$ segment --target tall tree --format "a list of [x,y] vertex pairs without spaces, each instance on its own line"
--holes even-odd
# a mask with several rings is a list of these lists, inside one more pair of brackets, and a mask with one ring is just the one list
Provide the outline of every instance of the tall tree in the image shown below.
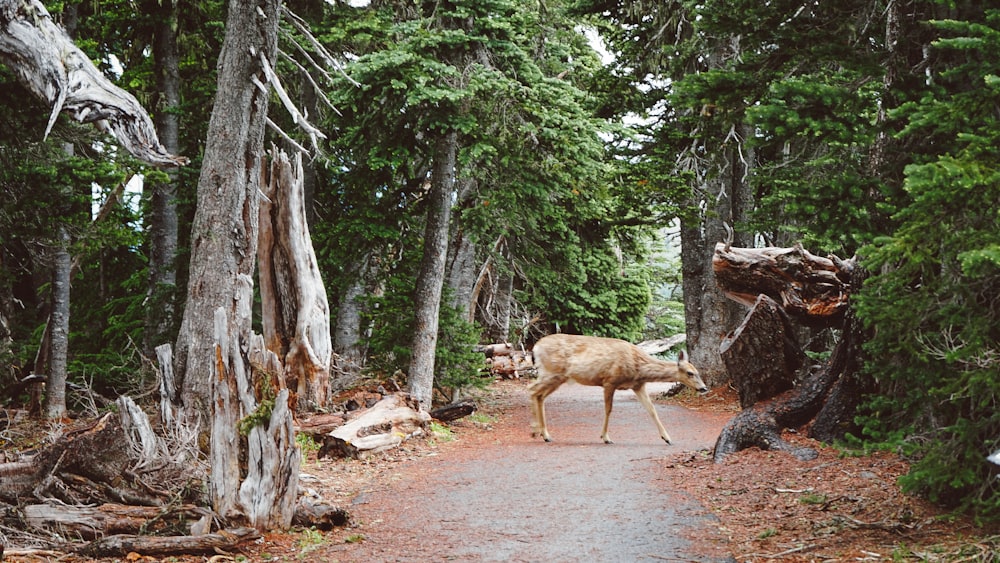
[[[177,186],[177,173],[170,173],[165,177],[147,177],[147,188],[150,192],[150,208],[148,217],[150,237],[149,275],[143,349],[149,357],[155,347],[173,338],[176,313],[178,233]],[[176,155],[179,151],[181,90],[180,75],[180,56],[178,46],[178,0],[160,0],[146,3],[146,11],[153,16],[153,53],[156,90],[159,98],[154,119],[161,141],[166,149]]]
[[215,361],[213,320],[216,308],[223,307],[233,340],[245,341],[249,339],[253,293],[253,272],[256,258],[257,230],[264,132],[267,117],[268,97],[254,82],[266,83],[260,60],[274,61],[276,43],[279,0],[270,0],[259,5],[238,3],[231,4],[226,22],[226,35],[219,61],[218,92],[209,125],[209,130],[198,188],[198,199],[192,232],[190,276],[185,310],[176,346],[175,372],[180,383],[184,408],[207,424],[211,414],[209,374]]
[[215,510],[225,518],[242,519],[261,529],[289,526],[296,496],[298,455],[293,436],[287,389],[270,375],[283,369],[275,355],[263,353],[263,340],[252,335],[253,276],[258,242],[259,206],[264,158],[263,144],[270,91],[260,85],[270,83],[277,47],[281,0],[263,0],[259,2],[230,2],[225,37],[219,60],[218,84],[198,190],[198,202],[192,236],[192,253],[187,303],[177,344],[175,372],[180,380],[185,418],[203,424],[201,433],[209,450],[211,470],[209,495]]

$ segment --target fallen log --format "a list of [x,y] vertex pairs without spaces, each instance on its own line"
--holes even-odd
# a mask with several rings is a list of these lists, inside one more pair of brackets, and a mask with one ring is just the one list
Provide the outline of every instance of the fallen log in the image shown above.
[[90,539],[116,534],[147,534],[157,529],[185,530],[187,522],[201,518],[212,511],[192,505],[183,505],[176,507],[154,507],[113,504],[108,504],[97,506],[76,506],[49,504],[35,504],[26,506],[20,511],[24,523],[33,528],[45,529]]
[[848,307],[851,276],[855,269],[855,257],[844,261],[832,255],[825,258],[813,255],[798,245],[790,248],[736,248],[724,243],[717,243],[713,257],[713,270],[717,284],[728,298],[750,307],[755,303],[759,294],[766,294],[780,304],[786,313],[809,325],[832,326],[842,318]]
[[261,534],[253,528],[243,528],[222,530],[216,533],[194,536],[157,536],[113,535],[96,540],[77,550],[80,555],[91,557],[119,557],[134,553],[151,556],[163,556],[183,554],[201,554],[236,551],[243,543],[260,538]]
[[326,437],[316,457],[321,458],[332,453],[337,453],[342,456],[361,459],[370,454],[393,448],[410,438],[424,433],[430,420],[430,415],[420,410],[418,404],[406,393],[395,393],[384,398],[370,408],[354,417],[351,421],[331,432]]
[[321,436],[328,434],[337,428],[346,423],[346,418],[344,414],[336,413],[323,413],[321,414],[315,414],[298,420],[295,427],[296,432],[308,435],[317,441],[321,441]]
[[434,419],[443,422],[448,422],[459,419],[474,413],[477,409],[476,403],[472,400],[465,400],[431,410],[429,414]]

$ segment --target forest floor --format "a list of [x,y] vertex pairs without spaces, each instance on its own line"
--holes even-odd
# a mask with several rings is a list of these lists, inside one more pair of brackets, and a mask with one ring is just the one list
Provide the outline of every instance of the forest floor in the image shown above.
[[[925,501],[901,492],[895,480],[907,471],[907,463],[895,454],[849,455],[792,433],[788,440],[819,449],[818,459],[803,462],[781,453],[752,449],[738,452],[716,465],[710,451],[721,428],[738,410],[734,393],[725,389],[700,396],[687,391],[668,399],[652,384],[649,391],[674,443],[668,447],[660,440],[651,421],[631,392],[618,392],[609,430],[616,443],[606,446],[599,438],[603,407],[600,389],[566,384],[546,401],[552,444],[530,437],[527,380],[497,381],[477,396],[479,411],[390,451],[359,460],[319,459],[310,451],[303,462],[300,485],[350,512],[350,525],[325,532],[305,528],[270,534],[246,546],[242,553],[206,557],[175,556],[168,561],[334,561],[355,562],[460,561],[690,561],[701,562],[824,561],[1000,561],[1000,537]],[[159,561],[132,553],[128,561]],[[74,563],[84,559],[67,556],[59,560]],[[4,561],[38,561],[8,556]]]
[[654,386],[650,390],[674,444],[666,447],[631,392],[618,392],[611,422],[612,446],[598,440],[603,409],[600,389],[567,384],[546,401],[552,444],[530,437],[527,380],[498,381],[479,397],[480,411],[422,439],[412,440],[397,450],[358,461],[306,460],[304,484],[351,511],[352,525],[321,535],[304,531],[268,536],[247,555],[254,560],[393,561],[946,561],[999,561],[1000,538],[927,502],[901,492],[896,480],[909,469],[905,460],[889,452],[853,456],[793,434],[788,440],[819,449],[817,460],[799,461],[785,454],[751,449],[736,453],[718,465],[711,460],[711,449],[720,429],[738,411],[735,394],[727,389],[700,396],[687,391],[673,398],[658,397]]

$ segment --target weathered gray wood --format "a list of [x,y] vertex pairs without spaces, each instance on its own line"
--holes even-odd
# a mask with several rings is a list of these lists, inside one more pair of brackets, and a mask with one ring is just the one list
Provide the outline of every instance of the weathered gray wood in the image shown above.
[[25,523],[32,528],[55,530],[66,535],[78,535],[84,538],[94,538],[114,534],[137,534],[154,520],[164,523],[171,522],[176,523],[200,518],[211,511],[191,505],[183,505],[169,508],[126,505],[109,503],[97,506],[81,506],[46,504],[36,504],[25,506],[21,511]]
[[407,439],[424,433],[430,421],[430,415],[420,409],[419,405],[413,398],[403,393],[397,393],[386,397],[344,425],[329,433],[329,439],[319,453],[323,455],[331,451],[337,451],[342,455],[358,458],[396,447]]
[[177,414],[175,401],[177,392],[173,369],[173,361],[172,348],[170,344],[163,344],[155,348],[159,372],[159,380],[160,406],[159,413],[161,422],[166,428],[173,425]]
[[329,403],[332,344],[329,308],[325,289],[307,225],[302,172],[302,156],[298,153],[292,162],[285,153],[272,150],[269,181],[260,205],[258,260],[262,313],[262,326],[266,346],[282,360],[286,385],[294,394],[295,409],[300,412],[324,409]]
[[261,537],[260,533],[252,528],[238,528],[225,530],[215,533],[196,536],[169,536],[165,537],[153,536],[115,535],[96,540],[78,551],[79,554],[91,557],[106,557],[123,556],[134,552],[142,555],[159,556],[186,554],[214,553],[220,551],[233,551],[244,543]]
[[[291,524],[297,492],[299,459],[299,452],[294,440],[294,431],[288,390],[283,387],[280,361],[275,354],[265,348],[262,336],[252,335],[246,352],[229,339],[224,310],[220,307],[216,314],[217,361],[213,366],[212,381],[214,411],[211,418],[210,493],[214,509],[225,518],[236,521],[243,520],[259,530],[288,528]],[[246,472],[240,466],[240,459],[246,460]]]
[[664,352],[686,342],[686,334],[682,333],[666,338],[640,342],[636,344],[638,347],[648,354],[653,355]]
[[114,135],[121,145],[133,155],[143,161],[156,166],[176,166],[185,164],[188,159],[169,154],[159,142],[152,121],[134,96],[116,86],[103,76],[90,60],[72,41],[62,28],[55,24],[40,0],[0,0],[0,60],[14,73],[18,80],[28,91],[53,107],[45,135],[50,131],[59,113],[64,111],[80,122],[93,123],[100,129]]

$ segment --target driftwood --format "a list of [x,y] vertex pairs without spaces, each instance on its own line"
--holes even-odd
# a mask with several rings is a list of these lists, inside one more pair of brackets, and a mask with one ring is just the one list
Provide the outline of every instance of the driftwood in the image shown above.
[[156,166],[179,166],[187,163],[187,158],[171,155],[159,142],[152,121],[135,97],[110,82],[72,41],[63,29],[54,23],[40,0],[0,0],[0,61],[11,69],[20,84],[39,99],[50,105],[52,109],[45,135],[47,136],[60,112],[66,112],[79,122],[90,123],[113,135],[123,147],[138,159]]
[[314,411],[325,408],[329,403],[331,361],[333,352],[329,308],[325,290],[307,224],[301,152],[291,161],[284,152],[271,150],[270,180],[264,188],[259,211],[258,260],[262,313],[262,326],[265,344],[281,361],[286,386],[292,394],[293,410],[299,412]]
[[321,458],[333,452],[346,457],[363,458],[370,454],[393,448],[410,438],[424,433],[430,421],[430,415],[420,410],[419,405],[406,393],[397,393],[386,397],[370,408],[360,413],[350,421],[327,435],[317,455]]

